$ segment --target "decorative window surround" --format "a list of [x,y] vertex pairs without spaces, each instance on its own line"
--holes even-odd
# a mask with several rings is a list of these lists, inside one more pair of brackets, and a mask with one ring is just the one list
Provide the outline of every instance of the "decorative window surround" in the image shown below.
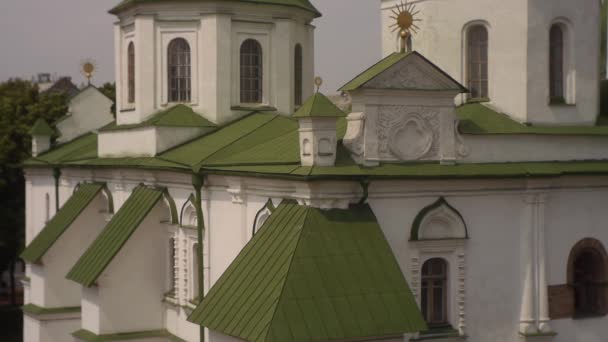
[[[461,215],[442,198],[422,210],[415,219],[411,231],[409,255],[410,259],[410,273],[408,277],[414,296],[420,306],[421,302],[421,269],[425,262],[431,259],[440,258],[446,261],[448,265],[447,317],[449,323],[458,330],[458,338],[464,338],[466,334],[466,251],[465,247],[468,236],[466,225]],[[416,335],[416,339],[421,337]]]

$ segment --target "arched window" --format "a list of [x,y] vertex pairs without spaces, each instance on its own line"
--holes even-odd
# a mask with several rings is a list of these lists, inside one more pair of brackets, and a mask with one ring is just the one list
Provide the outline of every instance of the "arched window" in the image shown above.
[[128,48],[128,59],[127,63],[128,73],[128,103],[135,103],[135,51],[134,42],[130,42]]
[[434,258],[425,262],[422,269],[421,280],[421,310],[426,321],[429,326],[446,324],[448,320],[447,315],[447,286],[448,266],[446,261],[440,258]]
[[467,74],[468,86],[471,98],[488,98],[488,32],[485,26],[481,25],[476,25],[469,28],[467,35],[467,42],[468,46],[467,53]]
[[552,102],[564,102],[564,35],[564,31],[561,25],[555,24],[551,27],[550,34],[550,60],[549,64],[550,80],[550,96]]
[[295,81],[294,88],[294,93],[295,91],[294,97],[295,105],[298,106],[302,105],[303,101],[303,54],[301,45],[297,44],[295,48],[294,65],[294,83]]
[[168,98],[169,102],[190,102],[191,96],[191,58],[190,47],[187,41],[182,38],[176,38],[169,43],[168,50]]
[[199,297],[199,271],[200,273],[198,258],[198,243],[194,243],[196,244],[193,244],[192,253],[192,261],[193,259],[192,266],[192,293],[191,298],[195,299]]
[[573,249],[571,253],[568,268],[568,281],[570,286],[574,291],[574,316],[580,318],[605,315],[608,314],[608,255],[602,244],[598,240],[592,239],[585,239],[578,243]]
[[263,55],[262,48],[258,41],[252,39],[248,39],[243,42],[240,49],[240,99],[241,103],[262,103],[263,99]]
[[176,286],[176,275],[175,271],[176,263],[176,256],[175,239],[170,237],[169,242],[169,249],[168,257],[169,255],[168,268],[168,287],[170,291],[174,290]]

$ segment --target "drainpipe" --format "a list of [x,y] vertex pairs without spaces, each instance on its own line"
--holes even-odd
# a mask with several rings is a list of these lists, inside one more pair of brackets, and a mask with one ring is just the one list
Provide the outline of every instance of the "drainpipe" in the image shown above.
[[53,171],[53,175],[55,183],[55,194],[56,214],[59,210],[59,181],[61,174],[61,172],[59,168],[54,168]]
[[[204,224],[204,217],[202,207],[202,199],[201,190],[204,184],[204,176],[197,174],[193,174],[192,183],[195,190],[195,207],[197,215],[197,231],[198,241],[197,258],[199,267],[198,278],[199,287],[198,292],[199,304],[204,299],[204,263],[203,254],[204,243],[203,245],[205,227]],[[201,324],[200,329],[200,341],[205,342],[205,328]]]
[[360,181],[360,185],[361,185],[363,191],[363,195],[358,204],[358,205],[362,205],[366,203],[368,198],[369,193],[368,190],[370,182],[369,179],[365,178]]

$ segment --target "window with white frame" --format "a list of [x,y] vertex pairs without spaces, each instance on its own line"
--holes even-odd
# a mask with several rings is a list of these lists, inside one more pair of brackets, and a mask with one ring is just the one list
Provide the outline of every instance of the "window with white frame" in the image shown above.
[[254,39],[247,39],[242,44],[240,48],[240,102],[255,104],[263,102],[263,71],[263,54],[262,47],[258,41]]
[[167,52],[168,88],[168,102],[190,102],[191,98],[191,51],[190,46],[186,40],[182,38],[174,38],[169,44]]
[[439,328],[443,331],[447,328],[452,328],[456,336],[465,336],[465,288],[465,272],[466,268],[465,249],[465,243],[468,238],[467,228],[461,214],[442,197],[432,204],[422,209],[415,219],[410,232],[410,264],[411,273],[410,277],[413,292],[419,304],[424,317],[430,329]]
[[468,28],[467,33],[467,51],[466,55],[467,85],[470,91],[469,97],[475,99],[489,97],[489,56],[488,52],[489,42],[489,36],[487,28],[481,24],[477,24]]

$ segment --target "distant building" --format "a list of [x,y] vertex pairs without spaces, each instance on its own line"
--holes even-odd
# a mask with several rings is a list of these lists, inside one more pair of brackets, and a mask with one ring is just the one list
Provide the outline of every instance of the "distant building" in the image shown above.
[[65,76],[57,78],[53,76],[49,73],[39,73],[34,81],[38,86],[40,93],[61,92],[65,92],[70,98],[74,96],[80,92],[79,88],[73,83],[71,77]]

